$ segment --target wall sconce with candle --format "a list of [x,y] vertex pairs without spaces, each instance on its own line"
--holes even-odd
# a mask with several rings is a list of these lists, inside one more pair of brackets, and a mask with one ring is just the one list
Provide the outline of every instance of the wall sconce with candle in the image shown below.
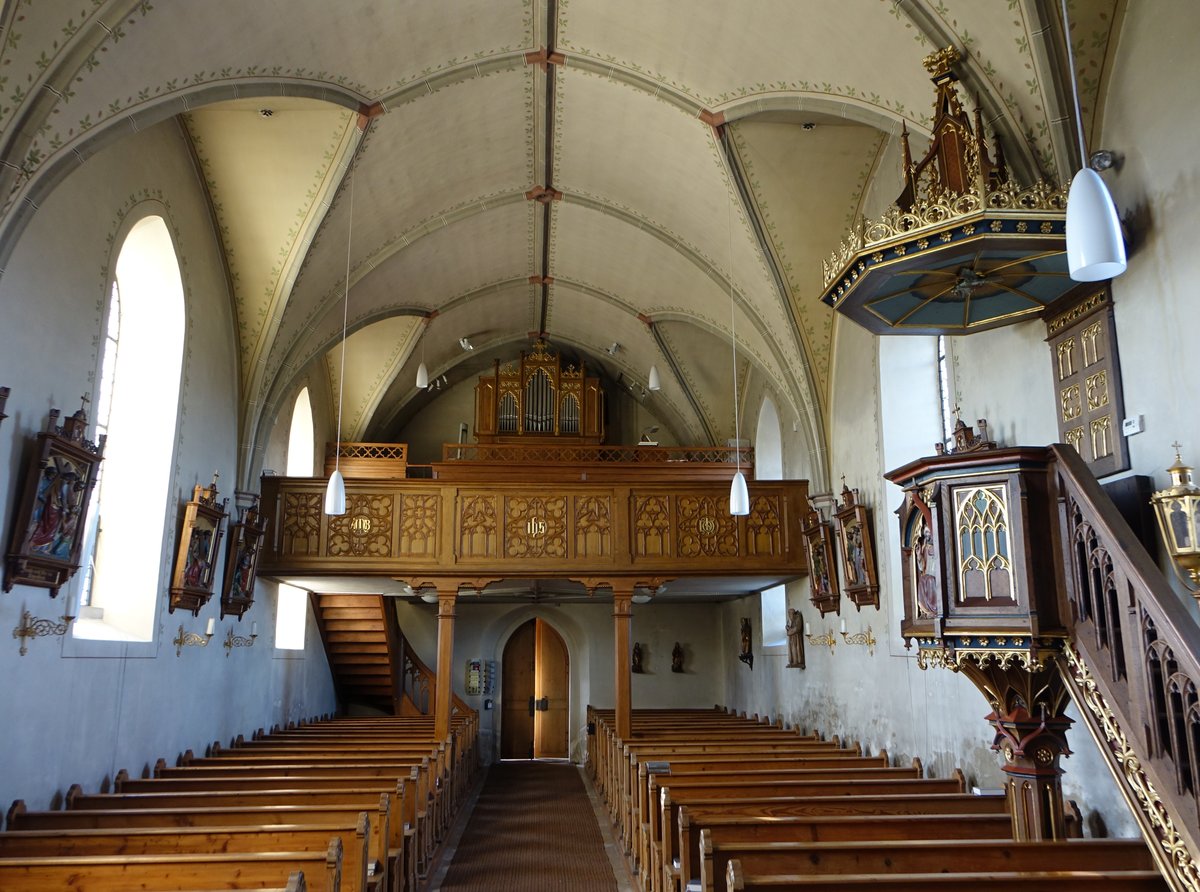
[[867,646],[869,653],[872,657],[874,653],[874,647],[877,642],[869,625],[866,631],[848,635],[846,627],[846,621],[843,619],[841,623],[840,633],[845,643],[851,646]]
[[836,640],[830,631],[818,636],[811,635],[811,625],[807,621],[805,624],[805,635],[807,642],[815,646],[829,647],[832,656],[836,646]]
[[257,622],[252,620],[251,627],[251,633],[249,637],[235,635],[231,625],[228,630],[224,643],[227,652],[226,655],[227,659],[234,647],[252,647],[257,637]]
[[1175,463],[1167,469],[1172,482],[1168,488],[1154,493],[1151,500],[1155,510],[1161,536],[1170,554],[1176,573],[1195,598],[1200,601],[1200,543],[1196,540],[1200,532],[1200,488],[1193,483],[1191,467],[1183,464],[1179,450],[1182,446],[1178,442],[1171,444],[1176,451]]
[[215,633],[215,618],[210,617],[204,635],[191,632],[185,632],[183,625],[180,625],[178,635],[172,642],[177,647],[177,657],[181,655],[182,647],[187,646],[195,646],[206,647]]

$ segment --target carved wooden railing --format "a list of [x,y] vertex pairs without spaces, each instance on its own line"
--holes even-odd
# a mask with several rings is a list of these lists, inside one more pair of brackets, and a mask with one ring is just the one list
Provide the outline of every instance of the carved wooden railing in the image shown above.
[[409,453],[407,444],[398,443],[350,442],[326,443],[324,475],[329,477],[336,465],[345,478],[374,479],[405,478]]
[[750,447],[662,447],[653,445],[613,446],[526,443],[516,444],[448,444],[443,444],[443,461],[471,461],[504,462],[516,464],[537,463],[621,462],[639,464],[673,462],[734,464],[739,452],[741,464],[747,469],[753,465],[754,450]]
[[331,517],[322,512],[324,484],[320,479],[263,477],[261,506],[269,525],[260,556],[261,574],[339,574],[416,579],[462,575],[499,578],[680,577],[735,573],[794,578],[808,569],[799,524],[807,503],[807,481],[756,481],[749,484],[750,514],[741,518],[729,515],[729,480],[667,483],[656,477],[643,484],[625,467],[625,482],[594,482],[590,479],[524,481],[515,468],[492,479],[459,482],[414,480],[346,480],[347,514]]
[[1196,860],[1200,850],[1200,704],[1196,688],[1200,681],[1200,627],[1073,449],[1054,446],[1060,509],[1061,553],[1074,629],[1064,649],[1064,674],[1084,719],[1103,752],[1169,883],[1177,890],[1200,890],[1200,871]]

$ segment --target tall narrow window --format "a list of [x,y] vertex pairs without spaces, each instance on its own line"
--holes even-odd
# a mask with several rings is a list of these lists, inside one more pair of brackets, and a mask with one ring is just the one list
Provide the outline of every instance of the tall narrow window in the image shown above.
[[304,650],[307,607],[307,591],[287,584],[280,584],[278,590],[275,635],[275,645],[276,649]]
[[161,549],[174,452],[185,329],[184,295],[176,254],[163,218],[151,215],[134,225],[121,248],[108,307],[96,409],[97,430],[108,436],[94,513],[89,521],[89,540],[82,602],[88,604],[87,620],[74,625],[76,637],[151,641],[155,608],[161,586]]
[[[764,398],[759,414],[754,444],[755,452],[754,480],[777,480],[783,478],[782,434],[777,410],[771,398]],[[760,604],[763,646],[774,646],[786,644],[786,634],[785,630],[787,610],[786,589],[781,585],[763,591],[760,595]]]
[[955,423],[954,408],[951,398],[951,387],[946,336],[937,336],[937,364],[939,393],[943,434],[943,441],[948,448],[952,444],[953,436],[953,428]]
[[314,473],[314,429],[310,398],[308,388],[304,387],[299,393],[294,404],[290,427],[286,466],[286,475],[290,477],[311,477]]

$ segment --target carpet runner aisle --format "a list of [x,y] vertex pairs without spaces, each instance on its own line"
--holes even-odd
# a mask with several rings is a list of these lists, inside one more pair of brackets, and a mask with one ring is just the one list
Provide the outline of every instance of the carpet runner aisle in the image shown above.
[[577,767],[568,763],[512,761],[493,764],[443,880],[432,887],[447,892],[595,892],[617,891],[618,887],[593,808]]

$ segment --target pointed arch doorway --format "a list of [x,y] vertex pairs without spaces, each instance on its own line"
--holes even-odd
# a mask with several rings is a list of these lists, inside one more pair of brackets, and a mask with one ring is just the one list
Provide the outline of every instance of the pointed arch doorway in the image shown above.
[[531,619],[513,632],[504,648],[502,664],[503,708],[501,719],[501,759],[568,758],[570,669],[568,652],[564,640],[550,624],[541,619]]

